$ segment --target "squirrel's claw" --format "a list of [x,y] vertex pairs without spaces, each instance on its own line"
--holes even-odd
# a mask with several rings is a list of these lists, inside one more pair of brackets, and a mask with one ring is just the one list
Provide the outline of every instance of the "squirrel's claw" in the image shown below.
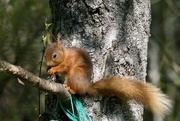
[[71,87],[66,84],[63,84],[64,87],[72,94],[76,94],[76,92],[74,90],[70,88]]

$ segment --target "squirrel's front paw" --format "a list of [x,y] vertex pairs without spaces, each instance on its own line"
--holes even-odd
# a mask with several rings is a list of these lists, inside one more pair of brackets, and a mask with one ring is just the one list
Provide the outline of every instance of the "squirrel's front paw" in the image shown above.
[[51,75],[55,74],[56,70],[55,71],[52,67],[51,69],[49,69],[47,73],[50,75]]
[[74,90],[70,88],[71,87],[66,84],[63,84],[64,87],[72,94],[76,94],[76,92]]

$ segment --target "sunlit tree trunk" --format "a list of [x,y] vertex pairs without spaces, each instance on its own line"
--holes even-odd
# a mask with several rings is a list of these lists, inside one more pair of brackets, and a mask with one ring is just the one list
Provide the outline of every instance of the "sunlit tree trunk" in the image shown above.
[[[53,28],[52,32],[55,37],[59,31],[62,37],[61,38],[64,45],[69,47],[74,46],[81,48],[89,52],[93,62],[93,73],[92,82],[94,82],[101,78],[105,76],[109,76],[118,75],[123,76],[127,78],[145,81],[146,74],[147,58],[147,49],[149,34],[150,30],[149,29],[151,17],[150,14],[150,0],[76,0],[51,0],[49,1],[52,14],[52,18]],[[105,121],[109,120],[114,121],[142,121],[143,107],[135,102],[134,101],[124,102],[114,97],[113,98],[103,97],[99,97],[95,99],[88,97],[84,97],[80,99],[87,111],[94,121],[101,120]],[[46,103],[48,99],[49,100],[46,104],[46,111],[50,112],[53,110],[48,108],[53,107],[54,103],[51,99],[46,98]],[[65,116],[62,113],[58,112],[56,113],[62,118]]]

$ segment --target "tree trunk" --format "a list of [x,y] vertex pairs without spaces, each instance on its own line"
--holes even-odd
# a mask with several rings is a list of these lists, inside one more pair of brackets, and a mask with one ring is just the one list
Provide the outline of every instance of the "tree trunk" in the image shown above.
[[[93,70],[94,74],[92,78],[92,82],[94,82],[101,78],[105,76],[111,76],[118,75],[123,76],[127,78],[145,81],[146,74],[147,58],[147,51],[149,34],[150,30],[149,29],[151,17],[150,14],[150,0],[83,0],[51,0],[49,1],[52,14],[52,18],[53,28],[52,32],[55,37],[59,31],[62,37],[61,38],[63,44],[68,47],[75,46],[83,49],[90,53],[93,63]],[[142,106],[138,104],[134,101],[124,102],[114,97],[113,98],[101,97],[94,99],[88,97],[84,97],[80,100],[84,103],[83,104],[87,111],[94,121],[100,120],[107,121],[105,120],[118,121],[138,121],[143,120],[142,118],[143,110]],[[54,101],[50,101],[51,99],[46,98],[46,111],[48,112],[52,111],[52,108],[55,107]],[[59,113],[56,115],[61,115],[61,119],[65,115]]]

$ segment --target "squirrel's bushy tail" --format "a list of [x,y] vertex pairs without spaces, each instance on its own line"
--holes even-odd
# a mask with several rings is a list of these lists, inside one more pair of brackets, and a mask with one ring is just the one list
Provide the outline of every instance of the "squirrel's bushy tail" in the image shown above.
[[109,78],[104,78],[100,80],[93,84],[92,84],[90,93],[93,95],[115,96],[119,97],[119,98],[127,101],[133,99],[140,103],[142,103],[145,107],[150,109],[153,112],[158,115],[164,116],[165,115],[170,111],[171,107],[171,100],[169,100],[167,96],[161,92],[158,88],[148,83],[146,83],[138,81],[129,80],[124,78],[118,77],[111,77]]

